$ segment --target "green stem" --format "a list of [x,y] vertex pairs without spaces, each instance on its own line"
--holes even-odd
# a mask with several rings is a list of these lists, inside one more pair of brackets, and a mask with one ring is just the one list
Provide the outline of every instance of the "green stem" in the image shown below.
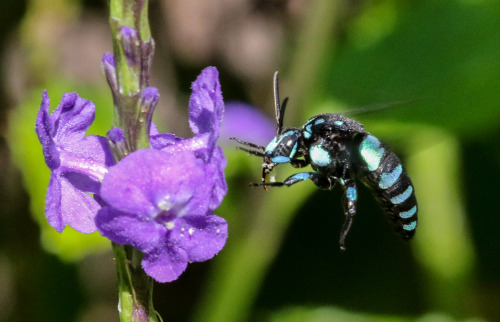
[[[110,24],[113,42],[113,54],[115,62],[117,84],[118,88],[114,89],[115,116],[114,125],[122,129],[126,136],[129,145],[133,151],[138,149],[149,148],[149,133],[146,133],[146,128],[147,111],[142,110],[140,105],[142,92],[148,86],[151,66],[154,49],[154,42],[151,35],[148,18],[148,0],[110,0]],[[124,27],[128,27],[134,30],[137,34],[128,45],[128,58],[124,46],[123,35],[120,31]],[[134,59],[129,59],[131,54]]]
[[132,247],[120,245],[113,243],[112,245],[115,257],[118,279],[120,321],[135,321],[140,322],[151,321],[158,321],[156,313],[153,306],[152,296],[153,288],[153,280],[145,274],[141,267],[142,253]]
[[[110,0],[110,23],[113,39],[114,66],[116,74],[116,84],[111,83],[115,107],[115,117],[114,124],[124,131],[129,151],[122,151],[114,154],[123,156],[138,149],[150,147],[147,129],[148,116],[152,113],[152,106],[141,106],[144,89],[148,86],[154,43],[151,37],[147,15],[148,5],[148,0]],[[118,279],[120,321],[150,322],[159,321],[152,302],[153,281],[142,269],[141,262],[143,255],[140,251],[128,245],[122,246],[113,243]]]

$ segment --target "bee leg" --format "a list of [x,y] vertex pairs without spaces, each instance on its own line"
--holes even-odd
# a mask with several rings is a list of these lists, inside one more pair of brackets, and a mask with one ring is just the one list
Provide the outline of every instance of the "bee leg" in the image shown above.
[[250,184],[253,186],[290,186],[297,183],[308,179],[312,181],[315,185],[321,189],[332,189],[335,184],[335,182],[328,177],[316,172],[302,172],[293,175],[289,177],[282,182],[277,182],[255,183]]
[[344,180],[343,184],[344,188],[343,204],[345,217],[343,225],[341,230],[339,242],[341,251],[346,251],[345,240],[348,233],[352,225],[354,217],[356,212],[357,192],[356,184],[354,180]]

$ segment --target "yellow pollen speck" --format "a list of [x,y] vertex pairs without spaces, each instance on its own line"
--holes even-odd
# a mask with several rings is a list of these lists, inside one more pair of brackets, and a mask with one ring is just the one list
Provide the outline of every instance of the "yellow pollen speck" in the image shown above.
[[168,222],[166,223],[166,227],[168,230],[172,230],[174,227],[174,222],[170,221],[172,222]]

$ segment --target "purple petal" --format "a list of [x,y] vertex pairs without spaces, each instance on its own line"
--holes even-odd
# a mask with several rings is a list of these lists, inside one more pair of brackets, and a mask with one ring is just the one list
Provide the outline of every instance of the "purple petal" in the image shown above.
[[144,89],[140,103],[141,109],[141,113],[145,114],[146,122],[146,129],[147,133],[151,133],[151,128],[153,113],[158,102],[159,96],[158,89],[154,87],[148,87]]
[[209,201],[209,209],[213,211],[220,205],[223,199],[227,192],[227,184],[225,178],[224,170],[227,163],[227,161],[220,147],[216,147],[213,152],[212,157],[206,168],[206,183],[210,182],[212,187],[211,191],[211,195]]
[[200,160],[196,159],[192,152],[181,152],[173,154],[153,149],[137,150],[120,161],[117,165],[110,167],[108,174],[104,177],[101,188],[101,197],[109,204],[115,208],[124,212],[153,217],[163,210],[184,211],[194,208],[198,208],[204,205],[193,205],[190,200],[196,192],[196,187],[204,185],[204,175]]
[[114,144],[123,145],[127,142],[126,141],[125,135],[122,129],[117,127],[114,127],[110,129],[107,134],[107,138],[113,142]]
[[121,40],[123,47],[123,51],[129,65],[135,65],[139,63],[140,58],[139,49],[138,45],[140,40],[136,30],[133,29],[128,26],[122,26],[119,31],[119,39]]
[[96,230],[94,219],[98,211],[101,207],[98,203],[92,196],[77,189],[73,186],[69,180],[61,180],[61,189],[62,193],[61,204],[61,212],[64,222],[66,223],[74,229],[83,233],[90,233]]
[[192,85],[192,94],[189,103],[189,124],[194,134],[211,133],[210,148],[215,145],[215,143],[219,136],[219,129],[224,109],[224,104],[220,84],[218,78],[218,70],[214,67],[209,67],[204,69]]
[[97,164],[95,165],[101,167],[113,165],[115,161],[108,143],[107,138],[95,135],[90,135],[85,137],[77,142],[69,144],[65,147],[66,151],[70,152],[81,159],[81,162],[88,162]]
[[55,231],[62,232],[64,229],[66,224],[63,220],[63,217],[61,213],[61,185],[59,180],[56,174],[52,173],[50,177],[49,185],[47,190],[45,204],[45,213],[49,224],[57,230]]
[[[183,139],[178,137],[173,134],[167,133],[158,133],[158,131],[154,123],[151,123],[152,126],[151,129],[150,143],[153,148],[159,150],[161,150],[169,146],[171,146],[175,145],[185,139]],[[156,131],[156,134],[152,134],[155,133]]]
[[99,181],[87,176],[87,175],[76,172],[67,172],[57,171],[60,173],[60,177],[68,182],[75,189],[82,192],[86,193],[90,193],[97,194],[100,189],[100,183]]
[[227,103],[224,115],[224,121],[221,127],[220,134],[220,138],[223,143],[227,144],[230,137],[235,137],[242,140],[266,146],[273,138],[276,133],[276,126],[274,122],[257,109],[249,105],[242,103],[235,102],[231,103]]
[[[89,136],[79,141],[79,144],[72,144],[68,146],[68,150],[61,150],[56,152],[59,157],[57,170],[61,173],[75,172],[83,175],[94,181],[102,180],[107,171],[107,167],[112,165],[114,161],[112,154],[106,139],[99,136]],[[94,191],[85,191],[86,192],[96,192]]]
[[54,139],[59,145],[64,146],[67,144],[81,140],[85,135],[85,133],[94,120],[95,114],[95,106],[91,101],[80,98],[76,93],[65,93],[58,107],[51,116],[51,118],[54,122],[54,127],[52,135]]
[[152,252],[146,253],[142,261],[142,265],[146,273],[157,281],[162,283],[169,282],[177,279],[187,267],[188,257],[185,251],[176,245],[166,245],[159,247]]
[[[172,135],[171,144],[164,144],[163,151],[171,153],[176,153],[185,151],[189,151],[196,152],[196,155],[205,159],[209,158],[208,152],[209,153],[208,149],[210,137],[210,133],[206,133],[190,138],[186,139],[178,138]],[[168,133],[164,133],[166,134],[161,135],[168,135]]]
[[175,226],[171,233],[170,240],[175,240],[175,244],[186,251],[189,262],[199,262],[207,260],[216,255],[224,246],[228,235],[227,222],[222,218],[215,215],[207,216],[187,216],[179,218],[175,221]]
[[118,87],[116,74],[114,56],[110,53],[106,53],[103,57],[101,61],[101,64],[109,84],[111,88],[115,94],[118,94]]
[[153,122],[151,122],[150,131],[150,136],[158,135],[159,133],[158,129],[155,123]]
[[102,65],[105,66],[107,65],[113,68],[115,68],[115,64],[113,55],[110,53],[105,53],[101,61]]
[[146,220],[133,214],[124,213],[110,207],[103,207],[98,213],[95,219],[96,225],[100,233],[114,242],[123,245],[125,244],[130,245],[144,252],[151,252],[159,242],[160,238],[164,236],[167,230],[162,226],[151,220]]
[[211,155],[207,159],[205,146],[208,139],[208,135],[197,136],[193,138],[181,140],[176,144],[172,144],[165,147],[163,151],[175,154],[187,151],[194,151],[197,157],[203,159],[205,163],[203,167],[205,174],[205,182],[197,188],[197,192],[193,197],[193,204],[203,204],[207,206],[202,208],[198,207],[192,210],[191,214],[203,215],[206,210],[214,210],[219,206],[227,192],[227,184],[225,178],[224,171],[227,161],[223,154],[222,149],[218,147],[214,148]]
[[59,154],[56,146],[52,138],[52,133],[54,125],[49,114],[49,110],[50,102],[46,91],[44,91],[42,95],[42,101],[41,105],[36,121],[35,129],[42,146],[44,156],[46,163],[50,169],[56,169],[59,165]]
[[[74,229],[83,233],[90,233],[96,230],[94,222],[94,218],[101,205],[90,195],[75,187],[75,182],[79,181],[73,176],[66,177],[56,172],[52,172],[46,197],[46,216],[50,225],[60,232],[64,230],[66,224],[70,225]],[[79,182],[82,186],[90,183]]]
[[115,157],[119,160],[124,158],[129,152],[129,146],[125,136],[125,134],[121,128],[113,127],[108,131],[107,135],[107,139],[110,149]]
[[84,137],[86,131],[93,119],[95,107],[91,102],[80,98],[75,94],[64,94],[63,99],[57,109],[50,116],[49,111],[49,99],[46,92],[44,92],[41,105],[36,122],[36,131],[42,146],[45,160],[50,169],[54,170],[60,167],[64,167],[68,171],[74,171],[87,174],[98,179],[102,179],[103,174],[106,170],[105,167],[113,164],[114,160],[110,149],[106,139],[99,136],[90,136]]

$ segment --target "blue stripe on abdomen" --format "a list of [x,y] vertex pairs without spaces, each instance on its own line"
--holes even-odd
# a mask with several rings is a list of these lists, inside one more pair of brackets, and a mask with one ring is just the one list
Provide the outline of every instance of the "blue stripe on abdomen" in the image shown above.
[[403,225],[403,229],[409,231],[411,231],[415,229],[417,225],[417,221],[413,221],[408,224]]
[[394,185],[401,175],[402,171],[402,165],[400,164],[394,168],[392,172],[388,173],[384,173],[382,174],[380,179],[379,186],[381,189],[387,189]]
[[385,149],[381,147],[381,142],[375,137],[371,135],[367,135],[361,143],[359,147],[359,151],[361,156],[363,160],[366,164],[369,170],[372,171],[376,170],[379,166],[381,162]]
[[394,204],[400,204],[407,200],[411,195],[413,191],[413,187],[410,185],[404,192],[398,195],[391,198],[390,201]]
[[417,211],[417,207],[416,205],[411,208],[411,209],[407,211],[403,211],[399,213],[399,217],[405,219],[412,217],[416,212]]

